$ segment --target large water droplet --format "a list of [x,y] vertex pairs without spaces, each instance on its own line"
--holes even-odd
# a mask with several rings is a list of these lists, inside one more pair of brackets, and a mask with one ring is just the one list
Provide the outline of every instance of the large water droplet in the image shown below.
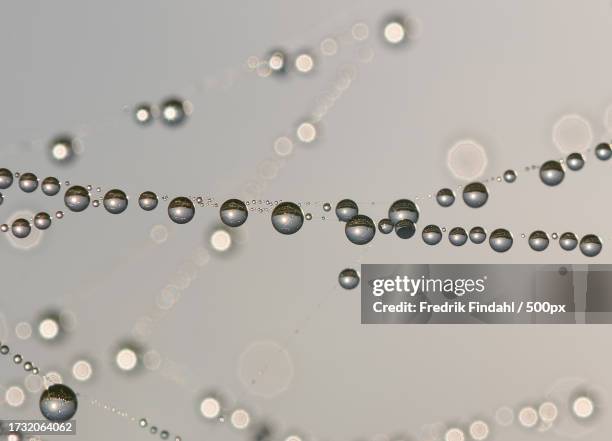
[[359,245],[363,245],[369,243],[374,237],[376,229],[373,221],[368,216],[362,215],[356,215],[351,220],[346,223],[345,230],[346,237],[353,243]]
[[292,202],[282,202],[274,208],[271,218],[273,227],[280,233],[287,235],[293,234],[300,230],[304,222],[304,215],[300,207],[296,204]]

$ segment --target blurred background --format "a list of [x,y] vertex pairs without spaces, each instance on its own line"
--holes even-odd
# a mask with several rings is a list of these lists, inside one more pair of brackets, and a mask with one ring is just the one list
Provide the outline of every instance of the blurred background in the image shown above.
[[[108,4],[60,0],[0,4],[0,51],[4,57],[0,85],[0,167],[86,186],[95,198],[116,187],[130,195],[129,209],[117,217],[92,206],[80,214],[66,211],[61,197],[19,191],[16,183],[3,192],[2,222],[65,209],[65,217],[19,241],[7,233],[0,236],[0,341],[12,350],[0,359],[0,418],[42,419],[37,403],[45,382],[11,361],[17,352],[53,381],[63,381],[79,393],[76,439],[155,439],[168,430],[168,439],[283,440],[346,440],[417,441],[603,439],[612,429],[607,400],[612,383],[606,369],[612,358],[602,345],[612,329],[605,325],[457,326],[361,325],[359,292],[338,287],[338,272],[365,263],[418,264],[449,263],[545,263],[571,265],[611,263],[609,185],[611,164],[595,159],[593,146],[612,137],[612,60],[608,55],[612,32],[612,4],[609,0],[453,1],[167,2],[155,0]],[[422,211],[415,238],[405,241],[379,233],[367,247],[350,244],[334,214],[322,207],[350,197],[375,221],[386,216],[389,204],[402,196],[414,200]],[[420,228],[430,223],[450,227],[509,228],[516,242],[509,252],[498,255],[488,245],[455,247],[446,240],[432,248],[420,240]],[[595,259],[562,250],[554,240],[546,252],[534,253],[521,235],[536,230],[598,235],[605,246]],[[440,207],[432,196],[443,186],[456,190],[474,180],[485,181],[491,197],[484,207],[471,210],[460,199],[450,208]],[[269,209],[279,200],[299,202],[312,217],[297,234],[285,237],[272,228]],[[583,152],[587,165],[556,187],[543,186],[534,167],[573,152]],[[221,226],[215,204],[234,197],[250,202],[249,220],[237,230]],[[195,218],[185,226],[172,223],[166,213],[168,199],[181,195],[197,198]],[[161,203],[152,213],[137,208],[138,195],[144,190],[156,191]],[[167,113],[164,101],[176,97],[187,115],[180,124],[172,125],[177,109]],[[506,169],[517,170],[516,183],[497,181]],[[58,135],[71,141],[57,146]]]

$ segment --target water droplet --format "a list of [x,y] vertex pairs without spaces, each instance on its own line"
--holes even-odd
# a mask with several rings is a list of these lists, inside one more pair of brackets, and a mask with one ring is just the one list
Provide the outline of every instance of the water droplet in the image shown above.
[[49,214],[45,212],[40,212],[35,215],[34,220],[34,226],[40,230],[45,230],[50,227],[51,223],[51,218]]
[[20,364],[21,363],[23,359],[21,355],[19,354],[15,354],[13,358],[13,362],[16,364]]
[[363,245],[369,243],[374,237],[376,229],[373,221],[368,216],[362,215],[356,215],[346,223],[345,230],[346,237],[353,243],[359,245]]
[[487,235],[485,229],[479,226],[475,226],[470,230],[469,235],[470,240],[475,244],[479,244],[483,243],[486,239]]
[[229,199],[222,204],[220,208],[220,217],[222,222],[226,225],[230,227],[238,227],[245,223],[248,217],[248,212],[245,204],[243,201],[236,199]]
[[305,218],[305,219],[309,221],[312,220],[312,214],[310,213],[306,213]]
[[13,175],[11,171],[5,168],[0,168],[0,189],[4,189],[8,188],[12,185],[13,181]]
[[468,236],[464,228],[460,227],[454,227],[449,232],[448,236],[450,243],[456,246],[462,246],[467,242]]
[[463,199],[466,204],[467,205],[472,208],[478,208],[482,206],[487,202],[488,198],[488,192],[486,187],[482,183],[478,182],[474,182],[465,186],[463,192]]
[[419,213],[418,208],[415,203],[410,200],[406,199],[400,199],[392,203],[389,209],[388,217],[394,225],[402,220],[407,219],[414,223],[418,223]]
[[442,188],[444,189],[439,190],[436,196],[436,199],[439,205],[443,207],[448,207],[452,205],[455,201],[455,194],[452,189],[446,188]]
[[564,232],[560,237],[559,243],[562,249],[566,251],[571,251],[575,249],[578,244],[578,239],[576,235],[574,233],[570,232]]
[[185,108],[184,102],[181,99],[172,98],[163,102],[161,106],[161,112],[162,120],[167,126],[174,127],[181,125],[186,119],[187,114]]
[[20,176],[19,181],[19,186],[21,190],[27,193],[30,193],[34,191],[38,188],[38,178],[33,173],[24,173]]
[[490,245],[493,250],[500,253],[505,252],[511,248],[513,244],[513,239],[511,234],[508,230],[502,229],[495,229],[491,234],[489,240]]
[[189,222],[194,218],[195,214],[195,207],[193,203],[189,198],[185,197],[177,197],[170,202],[168,206],[168,215],[172,221],[178,224],[185,224]]
[[602,243],[599,237],[593,234],[588,234],[583,237],[580,242],[580,249],[583,254],[588,257],[595,257],[601,252],[602,248]]
[[31,231],[31,227],[29,222],[26,219],[20,218],[14,221],[11,227],[12,234],[17,238],[24,238],[29,235]]
[[63,384],[54,384],[42,393],[39,403],[40,410],[44,417],[51,421],[66,421],[71,419],[75,414],[77,410],[77,398],[74,392],[67,386]]
[[561,164],[557,161],[546,161],[540,168],[540,177],[543,183],[550,186],[555,186],[561,183],[565,177],[565,173]]
[[439,243],[442,239],[442,233],[439,227],[435,225],[428,225],[423,229],[422,234],[422,238],[425,243],[429,245],[435,245]]
[[612,149],[609,143],[601,143],[596,146],[595,151],[597,158],[603,161],[610,159],[611,156],[612,158]]
[[575,171],[582,169],[585,163],[583,155],[579,153],[571,153],[571,154],[567,156],[566,161],[567,166],[570,170]]
[[504,172],[503,177],[504,181],[508,183],[512,183],[516,181],[517,177],[517,175],[515,171],[510,169]]
[[395,231],[398,237],[402,239],[408,239],[414,236],[416,230],[415,225],[411,220],[407,219],[403,219],[395,224]]
[[158,204],[158,199],[157,195],[153,192],[149,191],[144,191],[139,197],[139,205],[142,209],[146,211],[150,211],[156,208]]
[[384,218],[379,221],[378,226],[378,230],[383,234],[389,234],[394,228],[393,223],[389,220],[391,219]]
[[24,366],[24,370],[27,372],[31,371],[33,368],[33,366],[31,362],[25,362],[23,368]]
[[73,186],[68,189],[65,193],[64,198],[65,205],[73,212],[80,212],[86,209],[90,202],[90,198],[89,194],[85,188],[81,186]]
[[358,214],[358,207],[356,203],[352,200],[348,199],[344,199],[337,203],[335,211],[337,216],[340,221],[344,222],[348,222],[352,218]]
[[41,185],[41,189],[44,194],[48,196],[53,196],[57,194],[60,190],[61,186],[59,180],[54,177],[48,177],[43,180]]
[[323,209],[326,213],[327,212],[331,211],[331,204],[329,203],[324,203],[323,205]]
[[4,233],[8,232],[9,228],[10,227],[6,224],[1,224],[0,227],[0,231]]
[[544,231],[538,230],[531,233],[528,240],[529,245],[533,250],[538,252],[543,251],[548,247],[549,243],[549,239],[547,234]]
[[55,213],[55,217],[58,219],[62,219],[64,216],[64,212],[60,210]]
[[147,427],[148,423],[146,419],[144,418],[143,418],[139,420],[139,426],[143,428]]
[[5,355],[7,355],[9,352],[9,347],[7,345],[4,345],[0,346],[0,354]]
[[304,216],[300,207],[294,203],[290,202],[282,202],[273,209],[271,220],[273,227],[280,233],[287,235],[293,234],[300,230],[304,221]]
[[105,208],[109,213],[114,214],[119,214],[126,210],[128,206],[128,199],[126,194],[121,190],[117,189],[113,189],[108,191],[105,195],[103,199],[103,204]]
[[345,269],[340,272],[339,277],[339,283],[341,287],[348,290],[353,289],[359,285],[360,279],[358,272],[353,269]]

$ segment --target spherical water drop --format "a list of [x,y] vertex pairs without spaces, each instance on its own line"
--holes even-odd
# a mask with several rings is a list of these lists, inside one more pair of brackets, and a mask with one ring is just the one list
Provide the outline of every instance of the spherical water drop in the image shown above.
[[139,197],[139,205],[142,209],[146,211],[150,211],[156,208],[158,204],[158,199],[157,195],[153,192],[149,191],[144,191]]
[[96,199],[92,201],[92,206],[97,208],[98,206],[99,208],[100,203],[101,202],[97,199]]
[[7,345],[4,345],[0,346],[0,354],[5,355],[7,355],[9,352],[9,347]]
[[229,199],[222,204],[220,210],[220,218],[224,224],[230,227],[238,227],[245,223],[248,217],[248,213],[247,208],[244,202],[237,199]]
[[538,252],[543,251],[548,247],[549,243],[549,239],[547,234],[543,231],[538,230],[531,233],[528,240],[528,244],[533,250]]
[[583,254],[588,257],[595,257],[601,252],[602,248],[602,242],[598,236],[592,234],[588,234],[583,237],[580,242],[580,249]]
[[503,177],[504,181],[508,183],[512,183],[516,181],[517,177],[517,175],[515,171],[510,169],[504,172]]
[[505,252],[511,248],[513,244],[513,240],[512,236],[510,232],[504,229],[495,229],[491,234],[489,239],[489,243],[492,249],[497,252]]
[[345,269],[340,272],[339,277],[339,283],[341,287],[348,290],[353,289],[359,285],[360,279],[358,272],[353,269]]
[[407,219],[403,219],[395,224],[395,231],[398,237],[402,239],[408,239],[414,236],[416,230],[415,225],[411,220]]
[[456,246],[462,246],[467,242],[468,236],[464,228],[460,227],[456,227],[451,229],[448,236],[450,243]]
[[90,198],[89,194],[85,188],[81,186],[73,186],[68,189],[65,193],[64,198],[65,205],[73,212],[80,212],[86,209],[90,202]]
[[119,214],[126,210],[128,206],[128,199],[126,194],[121,190],[117,189],[113,189],[108,191],[105,195],[103,199],[103,204],[105,208],[109,213],[114,214]]
[[358,214],[358,208],[357,204],[353,201],[349,199],[344,199],[337,203],[335,211],[337,216],[340,221],[344,222],[348,222],[352,218]]
[[312,214],[310,213],[306,213],[305,218],[305,219],[309,221],[312,220]]
[[444,188],[440,190],[439,190],[436,196],[436,199],[439,205],[443,207],[448,207],[452,205],[455,201],[455,196],[454,191],[448,188]]
[[575,249],[578,244],[578,239],[576,235],[574,233],[570,232],[566,232],[561,235],[559,240],[559,244],[562,249],[566,251],[571,251]]
[[472,208],[478,208],[482,206],[487,202],[488,198],[488,192],[486,187],[482,183],[478,182],[474,182],[469,184],[464,187],[463,195],[463,199],[466,204],[467,205]]
[[13,362],[16,364],[20,364],[23,360],[22,356],[19,354],[15,354],[13,358]]
[[6,224],[1,224],[0,227],[0,231],[4,233],[8,232],[9,228],[10,227]]
[[486,239],[487,235],[485,229],[481,227],[477,226],[475,226],[470,230],[469,235],[470,240],[475,244],[479,244],[483,243]]
[[48,196],[53,196],[57,194],[60,190],[60,183],[58,179],[54,177],[48,177],[43,180],[41,185],[41,189],[44,194]]
[[51,421],[58,421],[58,422],[70,420],[75,414],[77,410],[77,398],[74,392],[68,386],[61,384],[54,384],[42,393],[39,404],[40,410],[44,417]]
[[428,225],[423,229],[422,234],[422,238],[425,243],[429,245],[435,245],[439,243],[442,239],[442,232],[438,226],[434,225]]
[[393,223],[389,220],[391,219],[384,218],[379,221],[378,226],[378,230],[383,234],[388,234],[392,232],[394,228]]
[[579,153],[572,153],[567,156],[566,161],[567,166],[570,170],[575,171],[582,169],[585,163],[584,157]]
[[601,143],[597,145],[595,149],[595,153],[598,159],[605,161],[611,158],[612,156],[612,149],[609,143]]
[[170,202],[168,206],[168,215],[172,221],[178,224],[185,224],[189,222],[194,218],[195,214],[195,207],[193,203],[189,198],[185,197],[177,197]]
[[162,103],[161,107],[161,111],[162,121],[168,126],[174,127],[182,124],[186,119],[187,114],[185,108],[184,101],[177,99],[173,98],[169,99]]
[[14,221],[11,227],[11,231],[16,238],[24,238],[29,235],[31,231],[31,227],[29,222],[26,219],[20,218]]
[[64,212],[60,210],[55,213],[55,217],[58,219],[62,219],[64,216]]
[[346,223],[345,230],[346,237],[353,243],[359,245],[363,245],[369,243],[375,235],[376,228],[373,221],[368,216],[362,215],[356,215],[351,220]]
[[24,173],[20,176],[19,181],[19,186],[21,190],[27,193],[30,193],[34,191],[38,188],[38,178],[33,173]]
[[153,120],[152,110],[150,105],[144,103],[135,107],[134,112],[134,119],[138,124],[143,125],[149,125]]
[[13,181],[13,175],[11,171],[5,168],[0,168],[0,189],[4,189],[8,188],[12,185]]
[[35,215],[34,220],[34,226],[40,230],[45,230],[50,227],[51,223],[51,218],[49,214],[45,212],[40,212]]
[[550,186],[555,186],[561,183],[565,177],[565,173],[561,164],[557,161],[546,161],[540,168],[540,177],[543,183]]
[[323,209],[325,212],[329,212],[331,209],[331,204],[329,203],[324,203],[323,205]]
[[419,216],[419,212],[418,208],[415,203],[410,200],[406,199],[401,199],[394,202],[389,208],[388,217],[394,225],[402,220],[407,219],[414,223],[417,223]]
[[290,202],[282,202],[273,209],[271,219],[273,227],[280,233],[287,235],[293,234],[300,230],[304,221],[304,216],[302,210],[297,204]]

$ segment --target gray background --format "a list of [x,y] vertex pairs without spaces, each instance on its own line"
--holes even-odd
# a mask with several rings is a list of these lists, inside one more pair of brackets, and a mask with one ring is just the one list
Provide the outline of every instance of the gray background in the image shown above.
[[[95,399],[189,439],[246,439],[226,423],[209,423],[198,415],[198,398],[207,391],[218,391],[227,410],[245,405],[256,422],[271,421],[279,438],[293,430],[314,439],[372,439],[378,434],[426,434],[430,423],[465,425],[478,416],[491,422],[496,440],[551,439],[578,434],[584,440],[600,440],[612,431],[612,421],[605,407],[610,388],[608,326],[361,326],[359,293],[336,289],[338,271],[361,263],[586,263],[587,257],[561,251],[555,242],[545,254],[532,253],[520,235],[535,230],[601,234],[605,245],[597,263],[611,263],[608,192],[611,165],[590,159],[583,172],[570,174],[559,188],[546,188],[526,166],[562,156],[551,137],[555,123],[566,114],[579,114],[591,123],[594,143],[610,137],[603,120],[610,104],[612,6],[608,0],[454,1],[165,2],[151,1],[115,2],[4,2],[0,7],[0,52],[2,56],[0,123],[1,166],[105,189],[120,187],[133,197],[127,213],[114,217],[99,208],[65,216],[27,252],[1,237],[0,338],[44,370],[57,370],[81,395],[77,439],[151,438],[137,425],[89,402]],[[446,240],[436,247],[379,235],[367,248],[350,245],[336,220],[321,221],[321,203],[347,197],[357,199],[363,212],[379,220],[396,197],[419,198],[422,215],[419,225],[507,227],[514,233],[515,247],[503,256],[485,246],[452,247]],[[137,209],[135,196],[145,189],[172,196],[253,197],[253,181],[262,188],[255,198],[311,202],[314,219],[289,238],[272,231],[268,213],[254,214],[235,236],[233,252],[220,255],[209,249],[209,235],[219,220],[215,208],[199,209],[193,222],[184,226],[170,225],[163,205],[151,214]],[[465,185],[451,173],[445,159],[451,145],[468,137],[485,147],[488,160],[484,180],[516,167],[520,177],[514,185],[491,183],[491,199],[483,209],[471,210],[460,204],[444,210],[426,197],[444,186]],[[493,414],[498,407],[540,403],[551,391],[562,396],[558,431],[540,432],[495,426]],[[309,77],[261,78],[245,67],[248,56],[262,57],[277,46],[291,51],[310,47],[318,56],[317,72]],[[128,109],[142,100],[156,103],[169,95],[180,95],[194,104],[194,113],[185,126],[172,131],[157,123],[145,129],[134,124]],[[58,345],[15,338],[14,327],[21,320],[33,324],[49,307],[74,313],[76,328]],[[321,124],[318,143],[296,146],[291,158],[277,158],[272,147],[277,136],[292,135],[296,124],[336,95]],[[161,354],[161,369],[125,376],[113,369],[113,352],[125,340],[136,340]],[[389,49],[380,39],[381,20],[399,10],[420,23],[420,35],[405,47]],[[574,423],[563,405],[575,388],[596,389],[600,418],[585,426]],[[0,209],[7,220],[18,211],[61,210],[61,199],[25,194],[12,187]],[[67,131],[79,136],[84,150],[70,167],[51,162],[45,145],[54,135]],[[69,375],[73,361],[84,356],[96,364],[92,381],[78,385]],[[40,418],[34,393],[19,410],[0,403],[1,417]],[[0,358],[0,385],[23,385],[24,371]],[[167,285],[182,286],[180,300],[163,313],[155,302]],[[340,41],[337,56],[323,57],[319,43],[331,35]],[[358,21],[369,25],[370,37],[362,43],[350,38],[351,26]],[[348,68],[355,74],[350,87],[339,94],[334,88]],[[168,239],[159,245],[150,238],[155,225],[167,226]],[[193,261],[204,252],[211,257],[202,267]],[[240,380],[263,371],[256,385]]]

